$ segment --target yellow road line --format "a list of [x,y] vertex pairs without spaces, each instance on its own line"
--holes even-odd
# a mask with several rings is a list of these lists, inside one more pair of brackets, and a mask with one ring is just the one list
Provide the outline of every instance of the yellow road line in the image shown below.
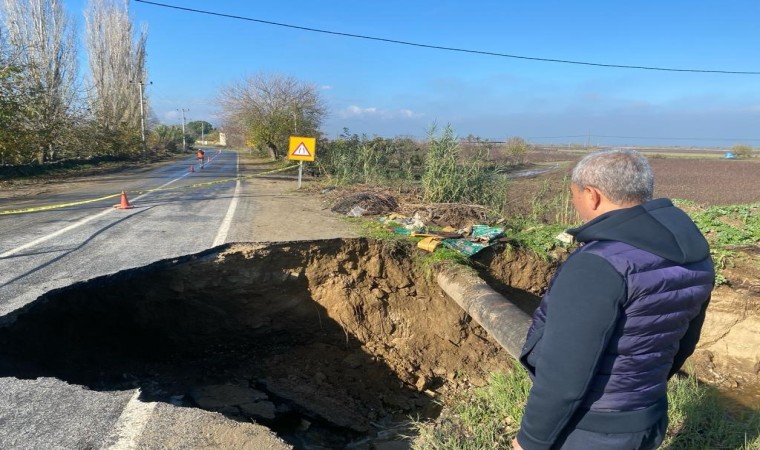
[[[240,176],[237,177],[194,184],[186,186],[155,189],[140,191],[126,191],[132,193],[141,194],[155,192],[206,187],[218,184],[258,177],[284,171],[299,167],[296,165],[260,173],[252,175]],[[41,206],[19,209],[0,211],[0,216],[5,215],[19,214],[43,211],[48,210],[64,208],[97,202],[118,197],[122,194],[120,193],[98,198],[60,204]]]

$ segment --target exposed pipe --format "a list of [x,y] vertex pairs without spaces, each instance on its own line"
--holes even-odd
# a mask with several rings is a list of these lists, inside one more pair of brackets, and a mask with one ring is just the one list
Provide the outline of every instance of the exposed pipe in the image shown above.
[[531,323],[531,317],[503,296],[495,291],[475,274],[461,269],[447,268],[436,276],[437,282],[446,294],[450,297],[479,324],[514,358],[518,359],[524,343],[527,331]]

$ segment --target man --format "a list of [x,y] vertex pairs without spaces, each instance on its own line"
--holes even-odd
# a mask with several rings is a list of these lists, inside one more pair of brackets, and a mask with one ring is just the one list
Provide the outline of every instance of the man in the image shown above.
[[560,267],[534,316],[520,360],[530,373],[534,382],[525,409],[520,431],[513,443],[514,449],[612,449],[616,450],[655,449],[663,442],[667,425],[666,383],[693,351],[698,341],[714,282],[714,269],[707,242],[691,219],[667,199],[653,199],[653,174],[647,160],[636,151],[615,150],[591,154],[582,159],[573,170],[571,184],[573,204],[585,224],[569,231],[581,245]]
[[199,148],[196,154],[196,156],[198,160],[200,168],[203,168],[204,164],[204,158],[205,152],[202,150],[204,149]]

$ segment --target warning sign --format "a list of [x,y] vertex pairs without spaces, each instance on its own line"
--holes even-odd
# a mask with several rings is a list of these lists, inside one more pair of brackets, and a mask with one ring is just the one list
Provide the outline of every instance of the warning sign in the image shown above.
[[291,160],[314,161],[315,157],[316,143],[316,139],[311,137],[290,136],[288,158]]

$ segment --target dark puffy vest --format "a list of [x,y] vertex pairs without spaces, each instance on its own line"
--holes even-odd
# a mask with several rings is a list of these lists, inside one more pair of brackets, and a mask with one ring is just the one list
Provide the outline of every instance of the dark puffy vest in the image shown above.
[[[704,302],[708,299],[713,286],[713,265],[709,258],[699,262],[681,265],[627,244],[614,241],[593,241],[576,250],[573,255],[582,252],[596,254],[608,261],[625,280],[628,291],[616,327],[607,346],[581,406],[596,411],[615,411],[640,409],[651,405],[665,396],[668,375],[681,339],[687,331],[690,321],[698,315]],[[547,307],[551,307],[551,284],[536,312],[528,336],[543,329]],[[540,347],[540,341],[527,360],[532,363]]]

